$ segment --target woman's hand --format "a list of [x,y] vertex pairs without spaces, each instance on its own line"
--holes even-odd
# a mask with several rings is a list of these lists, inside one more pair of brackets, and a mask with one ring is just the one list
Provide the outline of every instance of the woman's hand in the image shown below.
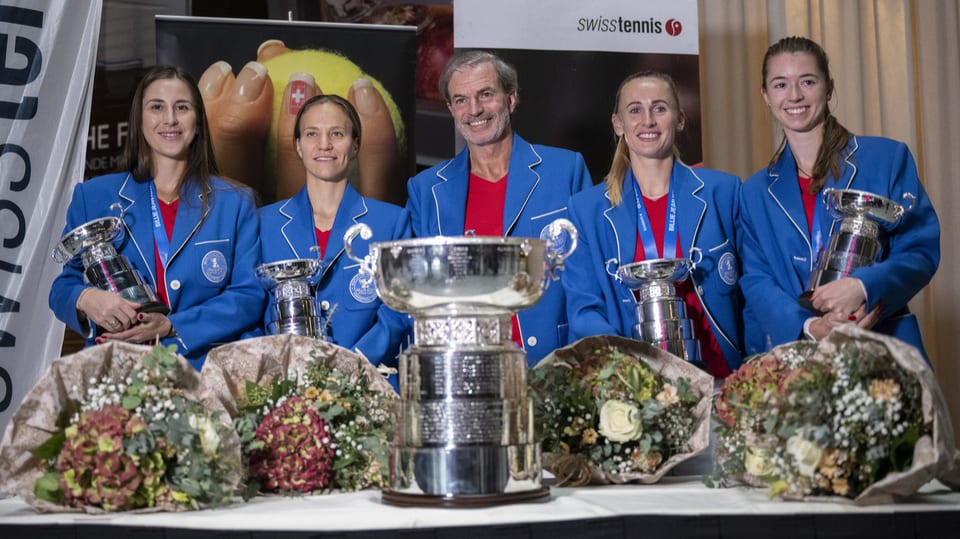
[[91,287],[84,290],[78,298],[76,308],[99,327],[111,332],[119,332],[134,325],[137,321],[139,304],[125,299],[114,293]]
[[814,308],[825,313],[838,313],[845,316],[854,315],[865,303],[867,298],[863,284],[857,278],[845,277],[818,287],[813,292],[811,299]]
[[102,342],[102,340],[117,340],[135,343],[151,343],[168,336],[173,332],[172,324],[167,316],[159,313],[138,313],[137,316],[138,323],[127,329],[121,331],[109,333],[105,333],[100,337],[98,337],[98,342]]

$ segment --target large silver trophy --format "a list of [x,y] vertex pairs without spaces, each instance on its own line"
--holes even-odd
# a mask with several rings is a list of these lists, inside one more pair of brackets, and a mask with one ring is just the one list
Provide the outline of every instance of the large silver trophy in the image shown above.
[[322,269],[322,261],[318,259],[289,259],[261,265],[256,268],[256,273],[262,285],[274,295],[275,305],[270,317],[273,334],[294,334],[312,337],[330,341],[332,336],[329,318],[332,309],[327,305],[317,305],[315,288]]
[[617,276],[623,284],[637,294],[636,314],[638,323],[633,326],[632,338],[646,342],[697,365],[702,367],[700,345],[696,338],[692,322],[686,315],[686,306],[684,300],[677,295],[675,284],[680,283],[688,278],[694,265],[690,259],[682,258],[639,261],[621,266],[617,269]]
[[800,303],[816,314],[823,314],[813,307],[810,298],[815,288],[847,276],[856,269],[874,263],[880,254],[885,234],[897,227],[915,202],[915,195],[907,193],[902,196],[906,204],[901,204],[887,198],[862,190],[825,188],[821,195],[828,213],[841,222],[831,236],[829,247],[816,255],[818,259],[814,270],[810,277],[807,289],[799,298]]
[[[157,297],[155,290],[131,264],[125,256],[118,253],[113,242],[121,240],[123,233],[123,211],[119,217],[102,217],[88,222],[75,228],[63,236],[59,243],[52,250],[53,259],[59,263],[65,264],[80,253],[82,261],[84,280],[102,290],[110,291],[130,301],[140,304],[138,312],[155,312],[165,314],[169,314],[169,307]],[[114,203],[111,209],[119,205]]]
[[576,248],[577,232],[570,222],[562,218],[547,226],[547,239],[487,237],[436,237],[373,243],[364,259],[355,256],[350,245],[355,236],[369,237],[371,231],[363,225],[354,225],[344,237],[348,256],[361,263],[361,273],[374,280],[379,297],[389,308],[410,314],[414,320],[415,343],[400,356],[400,405],[397,436],[391,447],[389,482],[382,499],[396,505],[480,506],[538,499],[549,495],[549,490],[541,481],[541,449],[534,432],[533,402],[527,393],[525,353],[511,340],[513,313],[534,306],[562,265],[563,260]]

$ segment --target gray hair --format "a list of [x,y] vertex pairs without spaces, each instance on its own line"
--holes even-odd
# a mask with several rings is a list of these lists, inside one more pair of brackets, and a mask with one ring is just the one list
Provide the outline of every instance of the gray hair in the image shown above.
[[475,67],[488,62],[492,64],[497,74],[500,83],[505,93],[518,92],[518,78],[516,69],[497,55],[486,51],[475,50],[456,54],[447,64],[440,76],[438,87],[446,103],[450,103],[450,97],[448,86],[454,72],[464,67]]

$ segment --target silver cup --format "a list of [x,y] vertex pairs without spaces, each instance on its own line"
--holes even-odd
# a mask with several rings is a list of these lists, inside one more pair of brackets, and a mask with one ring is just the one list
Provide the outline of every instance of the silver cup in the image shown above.
[[159,299],[153,287],[145,281],[141,273],[133,267],[126,257],[118,253],[114,244],[123,238],[123,213],[118,217],[103,217],[88,222],[75,228],[63,236],[52,251],[52,258],[63,265],[79,254],[82,260],[84,280],[100,289],[112,292],[127,300],[140,304],[137,311],[169,314],[169,307]]
[[842,221],[831,236],[829,247],[817,254],[815,269],[809,279],[807,290],[799,298],[800,303],[816,314],[823,314],[813,307],[810,298],[815,288],[847,276],[856,269],[874,263],[880,255],[885,235],[897,227],[915,202],[915,196],[909,193],[903,195],[906,204],[901,204],[887,198],[868,192],[858,190],[825,188],[821,195],[828,213],[835,219]]
[[332,343],[332,328],[330,324],[330,317],[332,310],[329,305],[318,305],[316,299],[316,286],[323,264],[319,259],[289,259],[261,265],[256,268],[256,273],[262,285],[274,295],[275,303],[271,318],[272,331],[276,334],[294,334],[318,338]]
[[512,315],[535,304],[577,244],[577,232],[571,223],[561,218],[547,227],[545,239],[488,237],[437,237],[373,243],[364,259],[353,254],[352,241],[357,235],[370,238],[363,225],[355,225],[345,235],[346,254],[361,264],[360,274],[373,281],[383,303],[396,310],[410,313],[414,320],[415,343],[400,356],[400,402],[397,435],[390,449],[389,484],[383,495],[384,501],[397,505],[482,506],[538,499],[550,494],[541,481],[541,448],[534,435],[533,403],[527,393],[525,353],[512,342]]
[[687,279],[694,265],[690,259],[682,258],[639,261],[621,266],[617,269],[617,276],[623,285],[636,292],[638,296],[636,307],[637,322],[632,329],[632,338],[643,341],[684,359],[702,368],[700,345],[696,338],[692,322],[686,315],[686,306],[684,300],[677,296],[675,285]]

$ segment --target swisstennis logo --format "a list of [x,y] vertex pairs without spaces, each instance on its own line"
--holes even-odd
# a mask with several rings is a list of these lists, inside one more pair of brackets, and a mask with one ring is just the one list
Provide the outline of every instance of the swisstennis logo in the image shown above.
[[609,32],[641,34],[660,34],[664,33],[675,37],[680,35],[683,30],[683,25],[679,19],[671,18],[664,21],[653,18],[643,19],[633,19],[621,17],[582,17],[577,20],[577,32]]

